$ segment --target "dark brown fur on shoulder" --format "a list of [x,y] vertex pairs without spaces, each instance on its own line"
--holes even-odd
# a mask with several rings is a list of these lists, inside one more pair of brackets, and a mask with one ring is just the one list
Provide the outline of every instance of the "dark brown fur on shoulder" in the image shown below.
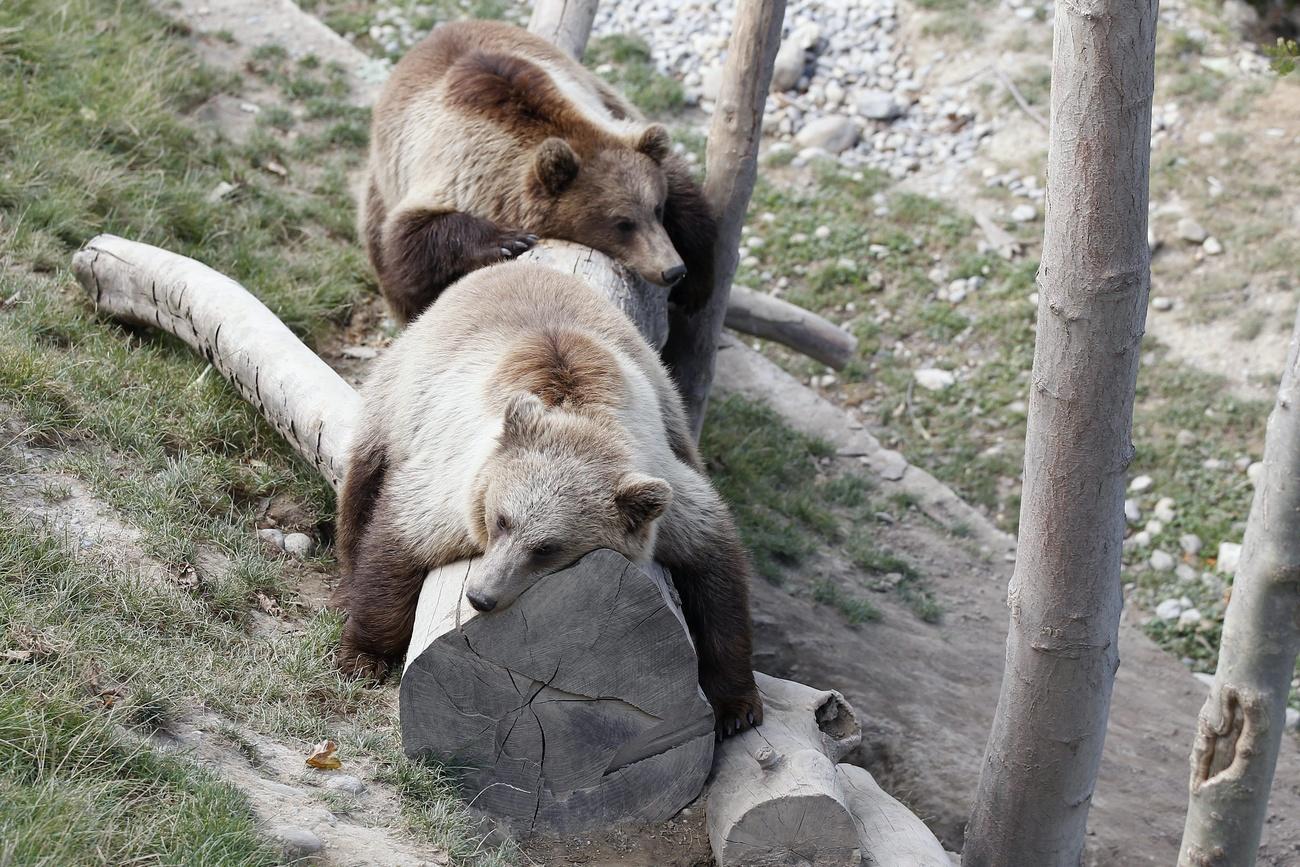
[[550,327],[530,334],[513,344],[508,354],[503,358],[494,375],[493,387],[503,393],[526,391],[537,395],[546,405],[576,411],[586,408],[608,409],[616,405],[619,395],[626,387],[612,353],[581,332],[561,327]]

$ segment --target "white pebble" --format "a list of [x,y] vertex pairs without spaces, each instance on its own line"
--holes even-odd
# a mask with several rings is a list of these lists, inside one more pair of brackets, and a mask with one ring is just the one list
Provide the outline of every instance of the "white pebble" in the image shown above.
[[1188,533],[1180,536],[1179,541],[1180,547],[1182,551],[1190,555],[1195,555],[1201,550],[1203,542],[1196,534]]
[[283,550],[285,546],[285,534],[280,530],[276,528],[264,528],[257,531],[258,537],[270,546]]
[[1164,572],[1173,570],[1175,565],[1175,561],[1172,555],[1165,551],[1157,549],[1153,551],[1149,559],[1150,565],[1154,570]]
[[934,368],[922,368],[914,371],[914,378],[918,385],[930,391],[941,391],[954,384],[956,380],[955,375],[950,371]]
[[1147,475],[1139,475],[1132,480],[1129,486],[1131,492],[1139,493],[1147,490],[1153,485],[1153,480],[1151,476]]
[[315,542],[309,535],[302,533],[291,533],[284,536],[284,548],[286,552],[298,557],[306,557],[311,555],[315,550]]
[[1201,613],[1195,608],[1190,608],[1181,612],[1178,617],[1178,624],[1180,628],[1185,628],[1194,627],[1201,621],[1202,617]]
[[1166,599],[1157,605],[1155,612],[1155,616],[1162,620],[1168,621],[1177,619],[1184,609],[1178,599]]
[[1242,549],[1241,543],[1221,542],[1219,546],[1216,567],[1221,574],[1234,575],[1239,565]]
[[1172,498],[1164,497],[1158,500],[1154,508],[1154,513],[1156,518],[1166,523],[1170,523],[1176,518],[1175,502]]

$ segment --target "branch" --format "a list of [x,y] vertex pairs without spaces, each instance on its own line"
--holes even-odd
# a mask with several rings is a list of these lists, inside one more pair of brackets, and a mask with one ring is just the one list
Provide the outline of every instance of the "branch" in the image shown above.
[[580,61],[590,36],[597,8],[597,0],[537,0],[527,28],[532,33],[545,38]]
[[765,339],[773,340],[835,369],[842,369],[853,357],[857,348],[857,339],[842,328],[809,311],[775,297],[740,286],[733,286],[726,312],[725,323],[726,327]]

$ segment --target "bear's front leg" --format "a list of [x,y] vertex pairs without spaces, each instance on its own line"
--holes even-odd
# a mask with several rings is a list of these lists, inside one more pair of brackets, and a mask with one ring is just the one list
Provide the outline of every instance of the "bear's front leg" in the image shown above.
[[714,709],[716,731],[719,738],[735,734],[748,727],[762,724],[763,709],[752,671],[752,632],[748,601],[749,563],[729,515],[714,494],[704,508],[676,500],[662,523],[655,556],[671,573],[699,658],[699,682]]
[[391,664],[400,660],[410,642],[420,592],[428,569],[409,554],[384,516],[378,514],[365,528],[355,544],[351,566],[344,578],[339,597],[347,615],[336,657],[336,665],[344,674],[382,679]]
[[391,216],[384,227],[380,254],[371,258],[379,268],[378,277],[381,289],[395,316],[403,325],[416,317],[432,304],[446,287],[469,272],[519,255],[532,247],[538,240],[536,235],[513,229],[503,229],[491,221],[464,212],[410,209]]

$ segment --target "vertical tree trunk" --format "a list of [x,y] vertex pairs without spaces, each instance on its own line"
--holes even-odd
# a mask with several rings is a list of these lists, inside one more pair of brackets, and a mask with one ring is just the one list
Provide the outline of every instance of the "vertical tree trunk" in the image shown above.
[[1126,469],[1133,454],[1130,425],[1150,281],[1147,230],[1150,126],[1157,0],[1077,0],[1056,6],[1045,239],[1038,279],[1040,297],[1028,425],[1018,554],[1007,601],[1011,610],[1006,669],[963,856],[965,867],[1079,865],[1086,821],[1101,755],[1118,652],[1118,627],[1122,604],[1120,573]]
[[664,359],[673,367],[697,440],[700,432],[713,376],[717,346],[727,309],[731,283],[737,266],[740,234],[754,185],[764,106],[770,86],[774,61],[780,42],[786,0],[738,0],[718,97],[708,136],[704,194],[718,221],[718,233],[714,249],[714,289],[709,305],[692,317],[672,314]]
[[1267,426],[1263,472],[1258,481],[1245,536],[1242,556],[1226,615],[1214,685],[1200,713],[1191,762],[1189,805],[1179,862],[1180,867],[1248,867],[1255,863],[1284,725],[1286,705],[1300,647],[1300,317],[1299,313],[1277,399]]
[[597,0],[537,0],[528,25],[529,31],[548,40],[577,59],[581,60],[590,35],[598,5]]

